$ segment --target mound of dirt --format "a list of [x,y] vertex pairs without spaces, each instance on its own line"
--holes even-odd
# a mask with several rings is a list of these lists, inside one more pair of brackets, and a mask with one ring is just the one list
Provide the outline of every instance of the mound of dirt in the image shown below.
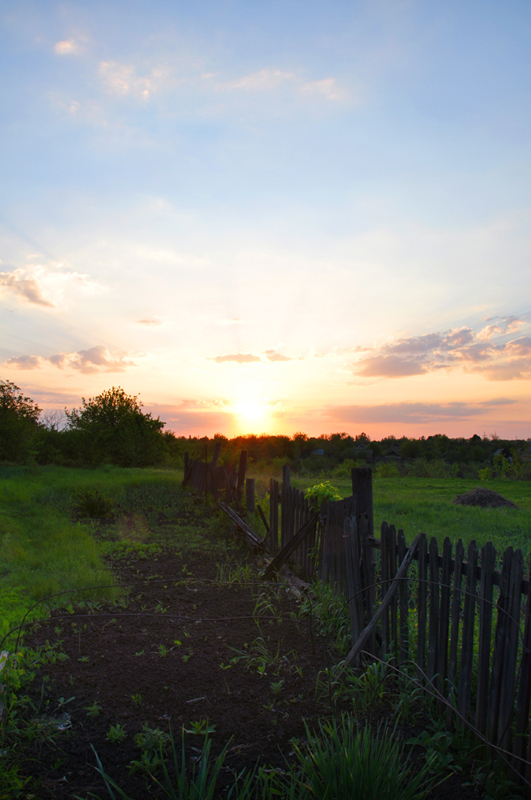
[[481,487],[477,488],[466,493],[455,497],[452,502],[455,504],[466,505],[471,505],[485,507],[499,507],[503,506],[517,508],[516,504],[496,492],[492,490]]

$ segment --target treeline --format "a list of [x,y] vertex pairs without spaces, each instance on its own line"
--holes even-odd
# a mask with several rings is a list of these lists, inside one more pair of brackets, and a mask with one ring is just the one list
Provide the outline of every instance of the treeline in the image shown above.
[[221,443],[220,463],[235,463],[243,449],[247,451],[248,463],[276,473],[286,462],[298,474],[348,476],[352,466],[371,465],[377,474],[390,477],[396,475],[481,477],[502,476],[531,480],[531,445],[527,441],[480,437],[452,439],[442,433],[418,439],[388,437],[376,442],[363,432],[353,437],[346,432],[310,437],[300,431],[290,437],[285,435],[251,435],[228,438],[221,433],[210,437],[180,437],[169,431],[164,431],[165,423],[144,410],[137,396],[128,395],[120,388],[113,387],[94,398],[83,400],[79,408],[65,412],[64,417],[53,415],[46,417],[36,403],[11,382],[0,380],[0,462],[29,463],[94,467],[109,464],[126,467],[165,466],[182,467],[186,451],[191,458],[210,460],[216,443]]

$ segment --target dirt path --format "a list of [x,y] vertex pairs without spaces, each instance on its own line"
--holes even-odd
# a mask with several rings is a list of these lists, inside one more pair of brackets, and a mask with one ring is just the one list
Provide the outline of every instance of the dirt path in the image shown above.
[[[40,778],[42,798],[70,798],[93,791],[104,797],[108,796],[95,767],[94,747],[106,770],[135,799],[158,795],[145,771],[130,769],[143,755],[133,738],[146,726],[166,732],[171,728],[180,747],[182,729],[204,731],[207,725],[212,728],[212,750],[215,755],[230,740],[226,765],[238,771],[257,762],[281,766],[291,750],[290,738],[305,739],[304,717],[310,724],[327,711],[327,704],[316,696],[315,687],[319,672],[336,660],[322,639],[310,631],[307,624],[295,624],[288,616],[298,612],[297,604],[285,592],[259,598],[260,588],[238,585],[220,585],[216,581],[216,562],[205,554],[164,552],[155,558],[119,560],[113,565],[122,582],[148,581],[133,588],[127,608],[103,609],[92,616],[60,618],[66,611],[58,611],[26,638],[26,645],[57,644],[61,657],[41,670],[34,687],[35,700],[46,675],[45,698],[41,711],[57,720],[67,712],[72,726],[53,745],[44,747],[30,771]],[[202,733],[186,733],[185,742],[190,758],[201,748],[204,739]],[[112,725],[125,728],[126,738],[119,743],[106,739]],[[259,625],[256,620],[257,601],[262,612]],[[267,619],[280,613],[282,621]]]

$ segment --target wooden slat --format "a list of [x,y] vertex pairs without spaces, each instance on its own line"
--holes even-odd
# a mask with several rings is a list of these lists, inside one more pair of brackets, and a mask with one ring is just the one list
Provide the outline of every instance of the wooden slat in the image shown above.
[[390,586],[382,603],[370,622],[360,635],[356,643],[347,656],[344,663],[346,666],[355,660],[374,631],[387,606],[391,603],[397,592],[400,583],[400,579],[406,574],[413,559],[419,540],[419,536],[417,536],[408,550],[405,557],[396,574],[392,584]]
[[[398,659],[398,618],[397,597],[396,595],[390,605],[390,636],[392,647],[392,651],[395,661]],[[397,539],[395,525],[389,526],[389,580],[392,582],[395,578],[397,571]]]
[[476,543],[473,539],[469,544],[467,556],[468,567],[464,602],[462,642],[457,704],[457,708],[460,714],[467,717],[470,715],[470,703],[472,680],[473,652],[474,642],[474,624],[475,614],[478,552]]
[[455,551],[453,586],[451,616],[451,624],[449,658],[448,680],[451,687],[457,687],[457,670],[460,620],[462,600],[462,588],[461,590],[463,571],[464,549],[462,540],[459,538]]
[[497,615],[492,665],[486,728],[488,740],[497,744],[498,722],[502,687],[504,654],[507,631],[507,615],[509,604],[509,586],[512,563],[513,548],[509,547],[505,551],[502,558],[501,581],[500,590],[497,605]]
[[[347,569],[348,597],[352,646],[355,644],[364,626],[362,589],[359,552],[359,545],[355,515],[351,515],[344,522],[345,552]],[[359,657],[352,662],[354,667],[358,667]]]
[[508,607],[509,615],[507,622],[508,629],[504,654],[502,688],[500,700],[500,710],[498,724],[498,740],[502,748],[509,750],[511,746],[511,722],[513,718],[516,689],[516,666],[519,643],[520,625],[521,593],[520,589],[523,575],[523,557],[521,551],[517,550],[512,556],[511,575],[509,586],[509,603]]
[[[520,679],[518,695],[517,699],[513,751],[517,756],[524,758],[526,754],[526,734],[529,720],[531,697],[531,595],[527,595],[524,616],[524,629],[520,667]],[[531,736],[528,736],[529,746],[527,760],[531,762]],[[531,776],[526,774],[522,766],[520,771],[528,780]],[[531,766],[527,769],[531,772]]]
[[425,534],[421,534],[418,547],[418,592],[417,613],[418,617],[417,638],[417,663],[420,671],[419,678],[423,674],[425,669],[426,649],[426,631],[427,609],[427,540]]
[[481,733],[485,732],[487,716],[487,707],[489,691],[489,674],[491,647],[493,607],[492,603],[493,597],[493,577],[496,559],[496,552],[493,543],[489,542],[481,549],[481,574],[478,604],[479,612],[478,676],[477,682],[475,726]]
[[309,520],[274,558],[265,571],[264,576],[264,580],[270,580],[273,576],[283,565],[298,546],[305,536],[309,535],[312,527],[317,521],[318,515],[316,512],[313,517]]
[[[381,576],[381,595],[380,600],[382,601],[385,594],[389,587],[389,548],[388,544],[389,536],[389,525],[384,521],[381,526],[380,568]],[[382,617],[382,646],[381,657],[385,658],[388,652],[389,644],[389,609],[386,608]]]
[[438,675],[438,687],[440,692],[445,693],[447,688],[446,682],[448,670],[449,631],[450,615],[451,582],[452,566],[452,546],[449,538],[446,536],[443,545],[440,599],[440,617],[439,632],[438,655],[438,664],[436,668]]
[[426,675],[431,682],[436,674],[438,662],[439,624],[439,594],[440,588],[438,547],[436,539],[433,536],[430,541],[429,550],[429,625],[427,666]]
[[[402,578],[399,587],[399,601],[400,623],[399,627],[400,631],[399,658],[399,665],[405,664],[409,657],[409,600],[407,571]],[[407,550],[403,529],[399,529],[397,536],[397,549],[399,562],[403,563]]]

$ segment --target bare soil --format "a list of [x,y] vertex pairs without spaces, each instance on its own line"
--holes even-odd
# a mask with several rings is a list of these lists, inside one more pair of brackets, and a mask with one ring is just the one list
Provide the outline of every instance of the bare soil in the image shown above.
[[506,507],[519,508],[515,503],[505,498],[500,494],[493,490],[482,487],[477,488],[461,495],[457,495],[452,502],[455,504],[486,507]]
[[[284,587],[272,595],[275,608],[264,611],[257,625],[256,612],[260,586],[219,584],[216,558],[204,554],[166,550],[155,557],[118,559],[111,566],[122,583],[133,583],[127,607],[107,607],[88,614],[85,609],[57,610],[24,638],[27,646],[55,645],[62,657],[42,667],[32,686],[32,698],[43,718],[71,726],[47,743],[27,748],[21,771],[37,780],[37,794],[28,794],[41,800],[96,796],[108,798],[107,790],[95,767],[97,754],[105,769],[134,800],[163,796],[147,773],[131,768],[142,755],[133,738],[146,726],[172,732],[180,749],[182,731],[211,726],[212,754],[216,755],[230,741],[222,783],[230,784],[234,773],[261,763],[282,769],[293,756],[292,739],[306,739],[305,723],[315,729],[319,718],[340,712],[342,706],[332,705],[326,691],[316,691],[320,672],[340,660],[338,656],[307,619],[301,621],[297,603]],[[481,796],[462,786],[463,777],[455,776],[434,792],[431,797],[471,798]],[[201,750],[204,735],[185,732],[186,757],[189,765]],[[269,663],[244,658],[230,662],[240,654],[258,655],[261,647],[270,653]],[[108,741],[108,732],[119,723],[127,734],[123,742]],[[403,737],[418,735],[418,730],[400,729]],[[101,709],[96,717],[89,712],[96,702]],[[376,719],[390,710],[377,710]],[[220,785],[220,797],[227,797]]]

